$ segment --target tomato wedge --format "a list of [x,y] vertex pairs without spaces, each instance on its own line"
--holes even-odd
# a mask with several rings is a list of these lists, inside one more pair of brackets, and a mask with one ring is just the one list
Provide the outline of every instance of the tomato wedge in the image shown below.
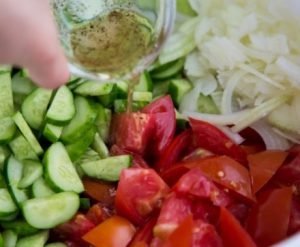
[[113,115],[111,130],[110,139],[110,144],[115,144],[122,149],[130,151],[139,154],[144,154],[150,139],[153,135],[153,131],[155,130],[155,120],[152,114],[138,113],[124,113],[120,114]]
[[250,173],[252,177],[253,188],[253,192],[255,193],[261,189],[273,176],[279,168],[282,165],[288,154],[287,152],[277,151],[265,151],[256,154],[250,155],[248,156],[248,160],[250,169]]
[[292,205],[291,211],[289,224],[288,231],[288,235],[294,234],[300,230],[300,198],[298,194],[298,196],[294,195],[293,194]]
[[248,218],[246,222],[246,229],[254,239],[258,246],[269,246],[284,239],[287,235],[289,223],[291,209],[292,195],[293,191],[291,187],[286,187],[282,188],[276,189],[271,189],[264,191],[260,192],[257,198],[257,204],[255,204],[249,214]]
[[126,219],[119,216],[113,216],[108,219],[93,229],[83,236],[83,239],[90,244],[96,247],[126,247],[133,237],[136,231],[135,227]]
[[174,107],[171,97],[167,95],[156,100],[151,103],[141,110],[144,113],[153,115],[155,123],[155,129],[151,141],[151,145],[149,151],[151,158],[158,158],[163,153],[166,148],[171,142],[173,140],[176,128],[176,119]]
[[180,159],[184,156],[186,151],[188,150],[192,140],[192,134],[191,130],[186,130],[180,134],[176,137],[174,139],[171,143],[161,155],[159,160],[156,164],[156,169],[161,172],[166,170],[172,166],[174,164],[180,161]]
[[165,183],[153,169],[135,168],[131,168],[129,169],[124,169],[121,174],[116,194],[115,205],[118,214],[125,217],[135,224],[137,225],[141,225],[145,223],[150,214],[156,209],[160,207],[161,201],[166,195],[169,191],[168,187]]
[[243,164],[246,164],[246,154],[244,150],[240,146],[236,144],[227,136],[220,130],[214,126],[206,122],[194,119],[190,119],[190,123],[194,134],[194,138],[195,144],[199,147],[206,149],[216,154],[221,155],[225,155],[230,157]]
[[220,215],[220,227],[221,237],[223,241],[224,247],[256,247],[256,245],[250,236],[246,231],[240,224],[236,218],[225,208],[221,206]]
[[91,198],[108,206],[113,204],[114,200],[114,196],[116,191],[116,187],[115,185],[110,183],[92,179],[85,176],[82,180],[85,189],[85,193]]

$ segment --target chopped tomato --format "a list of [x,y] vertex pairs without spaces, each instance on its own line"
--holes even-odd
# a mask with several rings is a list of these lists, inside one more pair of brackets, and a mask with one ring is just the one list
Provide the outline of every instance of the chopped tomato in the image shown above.
[[98,204],[93,205],[88,211],[86,214],[87,219],[88,219],[96,225],[100,224],[101,223],[108,218],[112,216],[113,212],[111,208],[109,208],[104,205],[98,203]]
[[150,169],[136,168],[131,168],[129,169],[124,169],[121,174],[116,194],[115,206],[118,214],[119,214],[125,217],[135,224],[139,225],[144,224],[150,214],[156,209],[160,207],[161,201],[166,195],[169,191],[168,187],[165,183],[154,170]]
[[292,202],[292,204],[290,218],[288,230],[288,235],[294,234],[295,233],[299,231],[300,231],[300,197],[298,196],[293,195]]
[[237,220],[226,208],[222,207],[221,206],[220,215],[220,228],[221,236],[223,241],[224,247],[256,247],[256,245],[250,236]]
[[126,154],[131,155],[132,159],[132,167],[139,168],[149,168],[148,164],[146,162],[142,157],[141,155],[133,152],[122,149],[116,145],[113,145],[110,150],[110,154],[113,156],[123,155]]
[[155,128],[155,121],[153,114],[137,113],[124,113],[120,114],[113,115],[111,130],[110,139],[111,144],[115,144],[122,149],[130,151],[142,155],[145,151],[150,139],[153,135],[153,132]]
[[226,207],[235,218],[243,225],[244,225],[245,220],[246,220],[249,213],[250,206],[244,203],[240,202],[237,202],[232,204],[227,207]]
[[282,165],[288,154],[287,152],[277,151],[265,151],[263,152],[251,155],[248,156],[248,160],[250,169],[250,173],[252,177],[253,188],[253,192],[255,193],[261,189],[273,176],[279,168]]
[[172,100],[170,96],[164,96],[154,101],[145,107],[141,112],[148,114],[152,114],[154,117],[155,125],[155,129],[154,133],[152,137],[151,145],[149,150],[150,154],[156,158],[160,157],[165,150],[168,145],[170,144],[173,139],[175,133],[176,127],[176,119],[174,107]]
[[119,216],[113,216],[108,219],[93,229],[83,236],[83,239],[90,244],[96,247],[126,247],[133,237],[136,231],[134,226],[126,219]]
[[157,216],[149,219],[147,223],[139,229],[138,230],[129,246],[130,247],[139,247],[146,246],[150,243],[153,238],[153,229],[157,221]]
[[194,225],[192,247],[197,247],[201,246],[210,247],[223,247],[222,241],[215,228],[213,225],[207,223],[200,220],[196,220]]
[[192,214],[192,201],[186,197],[176,195],[175,193],[171,193],[164,201],[158,218],[157,223],[154,228],[154,236],[158,237],[163,240],[166,240],[170,235],[183,221],[187,217]]
[[193,217],[194,216],[190,215],[186,217],[181,223],[170,235],[166,241],[164,245],[166,247],[190,247],[192,244],[193,236],[193,232],[194,224]]
[[182,164],[177,164],[173,166],[165,171],[161,173],[161,176],[166,183],[170,186],[172,187],[177,182],[179,178],[190,170],[190,168],[184,163],[180,163]]
[[95,224],[82,214],[77,214],[73,219],[57,227],[53,230],[54,232],[55,238],[57,238],[60,240],[68,240],[75,243],[80,245],[82,247],[88,247],[87,243],[82,240],[82,236],[86,234],[88,232],[95,227]]
[[202,159],[209,158],[215,156],[213,153],[205,149],[201,148],[198,148],[194,150],[183,158],[183,159],[181,160],[185,162],[198,160],[198,161]]
[[284,187],[286,188],[272,189],[267,190],[259,193],[257,199],[257,203],[253,207],[249,214],[246,224],[246,229],[254,239],[258,246],[269,246],[275,243],[284,239],[287,235],[288,228],[291,209],[292,195],[293,192],[291,187]]
[[180,134],[176,137],[175,138],[161,155],[159,160],[156,165],[156,169],[161,172],[166,170],[172,166],[174,164],[180,161],[183,156],[184,156],[186,151],[188,150],[191,143],[192,138],[192,134],[191,130],[186,130]]
[[192,205],[192,213],[195,220],[201,220],[208,223],[215,225],[218,222],[219,218],[219,208],[218,206],[214,206],[212,202],[204,200],[193,200]]
[[194,135],[194,141],[197,146],[208,150],[216,154],[221,155],[226,155],[230,157],[243,164],[247,163],[246,162],[246,154],[242,148],[236,144],[227,136],[220,130],[216,127],[206,122],[194,119],[190,119],[190,123],[192,127]]
[[176,184],[173,189],[177,194],[184,196],[191,197],[195,197],[199,199],[206,199],[211,201],[214,205],[219,206],[225,206],[229,205],[231,201],[229,195],[225,192],[217,187],[212,181],[205,176],[203,174],[198,168],[193,168],[189,172],[182,176]]
[[263,146],[259,144],[255,145],[255,144],[251,145],[240,145],[240,147],[244,150],[247,155],[254,154],[265,151],[265,150],[264,146]]
[[86,194],[91,198],[105,205],[112,205],[114,201],[115,191],[116,193],[116,187],[115,185],[110,183],[97,180],[86,177],[85,176],[82,180],[84,185],[85,191]]

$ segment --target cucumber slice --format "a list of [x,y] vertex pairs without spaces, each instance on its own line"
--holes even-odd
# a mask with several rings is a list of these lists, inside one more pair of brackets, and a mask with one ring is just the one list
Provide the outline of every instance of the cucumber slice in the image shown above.
[[94,106],[91,105],[87,99],[79,96],[74,99],[76,100],[75,101],[76,113],[74,117],[68,125],[64,127],[61,137],[62,141],[66,143],[72,143],[80,139],[93,125],[97,117],[97,112]]
[[72,92],[70,90],[67,86],[63,86],[58,89],[58,90],[55,95],[53,100],[46,114],[46,116],[47,122],[58,125],[66,125],[73,117],[75,113],[74,101]]
[[212,99],[211,96],[206,96],[202,94],[200,94],[198,98],[198,111],[202,113],[217,114],[219,114],[220,113],[218,108],[215,103]]
[[167,81],[155,82],[153,85],[153,96],[154,98],[162,96],[168,93],[169,89],[169,85],[170,81],[169,80],[165,80]]
[[11,117],[8,117],[0,119],[0,144],[5,144],[12,140],[16,132],[16,126],[12,118]]
[[17,209],[18,210],[10,194],[7,189],[3,188],[4,189],[0,189],[0,217],[6,217],[16,213]]
[[145,71],[141,76],[138,84],[134,87],[134,91],[139,92],[152,92],[153,88],[153,83],[150,75],[149,72]]
[[1,222],[1,226],[5,229],[7,230],[11,230],[15,232],[18,236],[27,236],[36,233],[38,230],[27,223],[26,221],[22,220],[14,220],[16,221],[5,222]]
[[178,0],[180,1],[176,1],[177,5],[177,12],[188,16],[196,16],[197,14],[192,8],[189,2],[189,0]]
[[4,245],[4,247],[16,247],[16,245],[18,238],[17,234],[13,231],[9,230],[7,230],[2,233]]
[[11,77],[10,72],[4,72],[0,74],[0,89],[1,87],[0,94],[0,100],[1,104],[0,111],[0,119],[12,116],[14,113],[13,97],[11,83]]
[[98,105],[98,115],[95,122],[95,126],[97,127],[97,131],[104,142],[107,142],[109,137],[110,127],[112,115],[111,109],[105,108],[101,105]]
[[38,158],[31,146],[25,138],[24,136],[19,134],[19,135],[12,140],[9,144],[9,146],[16,157],[19,160],[29,159],[38,160]]
[[12,90],[14,95],[17,94],[23,95],[25,96],[29,94],[35,89],[36,89],[36,85],[33,83],[31,79],[22,73],[22,71],[21,71],[17,73],[12,77]]
[[79,196],[75,193],[71,192],[63,192],[44,198],[37,198],[28,200],[24,203],[22,208],[24,217],[29,224],[36,228],[41,229],[48,229],[52,228],[69,220],[75,215],[79,208],[80,204]]
[[0,146],[0,171],[4,170],[3,169],[4,163],[7,158],[11,153],[9,149],[5,146]]
[[115,83],[116,87],[116,98],[121,99],[127,99],[128,91],[128,83],[124,81],[119,81]]
[[86,151],[88,148],[93,142],[96,131],[96,127],[93,126],[90,130],[87,131],[87,132],[82,138],[75,142],[71,144],[66,145],[66,149],[68,153],[71,160],[74,161],[78,160]]
[[34,182],[32,186],[32,191],[33,197],[37,198],[41,198],[50,196],[55,194],[55,193],[51,188],[46,182],[43,178],[40,178]]
[[180,103],[184,95],[192,89],[192,86],[188,80],[184,79],[173,79],[175,80],[171,80],[169,84],[169,88],[168,90],[176,106],[178,106]]
[[1,232],[0,234],[0,247],[4,247],[4,240]]
[[31,236],[29,236],[22,238],[17,241],[16,247],[44,247],[44,246],[47,241],[49,236],[49,232],[47,231],[42,231],[44,232],[40,232]]
[[34,135],[27,123],[20,112],[18,112],[14,115],[13,119],[15,123],[32,148],[33,150],[37,155],[41,155],[43,152],[43,150],[41,146]]
[[57,190],[62,191],[73,191],[77,193],[80,193],[84,191],[84,188],[80,178],[77,173],[75,168],[65,148],[62,143],[55,143],[50,146],[46,153],[44,158],[44,162],[46,169],[46,178],[50,185]]
[[111,83],[100,83],[96,81],[88,81],[81,84],[75,89],[75,93],[85,96],[98,96],[110,94],[113,89],[113,86],[115,86]]
[[151,92],[133,92],[133,96],[132,97],[134,102],[146,102],[148,103],[152,101],[153,95]]
[[39,89],[34,90],[31,94],[27,96],[22,105],[21,110],[24,117],[26,121],[30,126],[32,128],[38,130],[41,128],[50,100],[52,96],[53,91],[41,88],[37,88]]
[[[113,88],[111,92],[108,94],[99,96],[98,99],[101,104],[106,107],[110,107],[112,106],[115,99],[118,98],[119,95],[122,94],[122,90],[121,92],[119,87],[115,84],[113,84]],[[127,96],[127,91],[126,94]]]
[[4,176],[10,193],[12,198],[19,207],[21,206],[22,202],[26,201],[28,198],[26,191],[18,188],[18,185],[22,177],[23,170],[23,166],[21,162],[20,162],[12,156],[10,156],[7,160],[5,165],[4,168]]
[[[127,111],[127,105],[128,101],[125,99],[119,99],[114,101],[114,109],[115,113],[122,113]],[[140,110],[148,104],[150,102],[142,101],[133,101],[132,106],[132,111],[135,112],[139,111]]]
[[43,130],[43,134],[50,142],[54,143],[58,141],[62,133],[63,129],[63,127],[62,126],[58,126],[51,124],[47,123],[44,128]]
[[6,188],[6,186],[7,188],[6,183],[4,178],[1,172],[0,174],[0,188]]
[[121,156],[116,156],[96,161],[95,161],[84,163],[81,166],[84,172],[87,176],[108,181],[118,181],[122,170],[131,166],[132,160],[131,156],[129,155],[119,155]]
[[23,163],[23,174],[21,179],[18,185],[19,188],[23,189],[28,187],[32,185],[37,179],[41,177],[43,173],[43,169],[42,165],[39,161],[29,160],[25,160],[21,163]]
[[91,206],[91,200],[88,198],[80,198],[80,209],[85,210],[89,210]]
[[98,153],[101,158],[107,158],[109,155],[109,151],[107,147],[102,139],[98,133],[96,133],[94,137],[94,139],[92,144],[92,148]]
[[178,60],[170,62],[166,64],[160,66],[156,68],[150,72],[151,77],[155,80],[163,80],[168,79],[175,76],[176,74],[180,73],[183,69],[185,61],[185,59],[178,59]]
[[46,247],[67,247],[67,245],[63,243],[58,242],[56,243],[51,243],[44,246]]

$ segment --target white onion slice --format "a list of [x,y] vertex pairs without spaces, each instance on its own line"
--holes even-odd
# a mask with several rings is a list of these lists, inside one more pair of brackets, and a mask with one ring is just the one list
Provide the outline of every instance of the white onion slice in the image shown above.
[[215,126],[219,129],[230,139],[236,144],[239,145],[245,141],[245,140],[241,135],[237,133],[232,131],[231,128],[230,128],[226,126]]
[[280,136],[294,143],[299,144],[300,144],[300,136],[295,136],[294,132],[293,134],[291,134],[287,133],[280,130],[276,128],[272,128],[274,129],[272,130]]

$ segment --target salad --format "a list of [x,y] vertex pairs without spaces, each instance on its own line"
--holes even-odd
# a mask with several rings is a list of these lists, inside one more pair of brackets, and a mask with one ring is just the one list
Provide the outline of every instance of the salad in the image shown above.
[[122,81],[100,84],[94,81],[73,77],[66,85],[54,90],[38,88],[30,80],[26,70],[6,67],[0,67],[0,247],[91,247],[255,247],[266,247],[281,241],[300,231],[300,171],[300,155],[298,117],[298,85],[299,49],[296,43],[299,39],[296,24],[299,3],[295,0],[279,0],[227,1],[183,0],[177,2],[178,12],[175,30],[156,63],[141,75],[139,82],[134,88],[132,112],[127,111],[128,84]]

